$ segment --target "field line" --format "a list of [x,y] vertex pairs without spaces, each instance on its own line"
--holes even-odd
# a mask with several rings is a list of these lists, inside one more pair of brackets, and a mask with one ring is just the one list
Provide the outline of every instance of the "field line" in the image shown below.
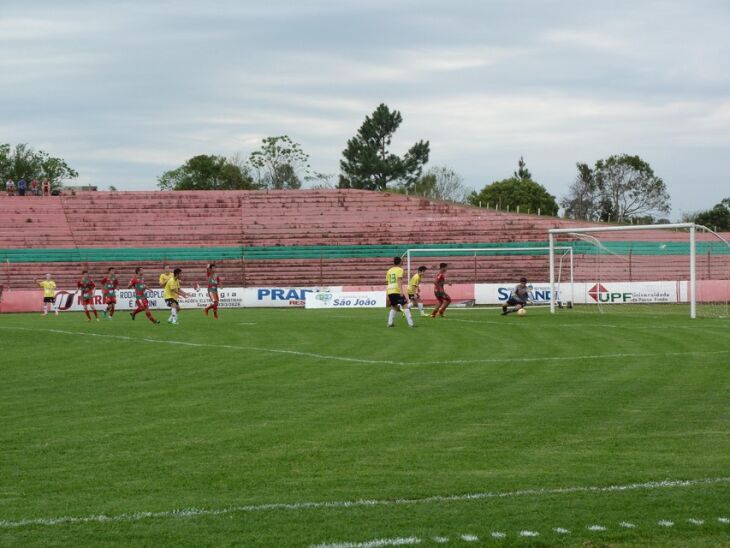
[[65,335],[91,337],[166,345],[251,351],[265,353],[288,355],[334,361],[375,365],[419,366],[424,365],[459,365],[487,363],[517,363],[575,361],[582,361],[602,359],[617,359],[655,357],[666,358],[671,357],[721,355],[730,354],[730,350],[666,352],[656,353],[617,353],[559,356],[509,357],[446,360],[436,361],[416,361],[410,362],[390,360],[378,360],[323,354],[292,350],[236,345],[205,343],[197,343],[185,341],[158,339],[149,338],[62,330],[58,329],[29,328],[13,326],[0,326],[0,329],[15,331],[40,332]]
[[134,522],[147,519],[168,518],[184,518],[270,511],[291,511],[333,509],[344,509],[366,507],[380,507],[477,501],[482,500],[522,497],[558,496],[567,494],[586,493],[597,494],[703,486],[723,484],[730,484],[730,477],[718,477],[689,480],[669,480],[606,486],[580,486],[556,488],[527,489],[499,492],[487,492],[453,495],[437,495],[420,498],[374,499],[361,499],[346,501],[334,501],[255,504],[229,507],[218,509],[192,508],[153,512],[140,512],[112,515],[66,516],[47,518],[37,518],[18,520],[0,520],[0,530],[30,526],[50,526],[95,523]]

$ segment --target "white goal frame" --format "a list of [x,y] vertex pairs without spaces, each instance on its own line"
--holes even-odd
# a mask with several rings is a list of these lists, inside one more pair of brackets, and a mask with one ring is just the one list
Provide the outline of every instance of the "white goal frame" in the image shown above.
[[690,251],[689,262],[690,278],[689,283],[690,315],[691,319],[696,319],[696,291],[697,287],[696,278],[696,229],[700,226],[693,223],[676,223],[675,224],[647,225],[607,226],[602,227],[597,226],[582,228],[570,228],[552,229],[548,230],[549,238],[550,283],[551,293],[550,312],[554,314],[556,302],[555,295],[555,252],[555,236],[559,234],[584,234],[589,233],[647,230],[689,229],[689,237]]
[[570,278],[569,282],[560,282],[570,284],[570,300],[574,302],[574,252],[572,246],[555,246],[551,235],[550,246],[532,247],[491,247],[469,248],[409,248],[400,257],[406,257],[406,269],[408,280],[411,278],[411,258],[412,252],[417,253],[432,253],[432,256],[439,256],[439,253],[443,253],[442,257],[448,257],[450,252],[473,252],[475,257],[480,252],[499,252],[504,251],[508,252],[535,251],[548,251],[550,274],[551,312],[556,301],[555,294],[555,277],[554,260],[556,251],[565,251],[569,256],[569,272]]

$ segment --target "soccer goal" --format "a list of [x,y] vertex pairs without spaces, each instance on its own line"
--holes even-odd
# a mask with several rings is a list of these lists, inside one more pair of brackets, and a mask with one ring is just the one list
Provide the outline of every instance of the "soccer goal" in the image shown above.
[[[559,275],[560,253],[553,251],[568,246],[572,247],[574,260],[574,303],[577,309],[586,310],[661,313],[670,312],[687,313],[692,317],[728,317],[730,297],[730,243],[720,235],[705,227],[691,223],[679,223],[660,225],[600,226],[549,230],[550,280],[551,288],[561,283]],[[551,312],[556,312],[557,300],[553,297],[550,304]]]
[[[536,305],[549,306],[551,297],[548,285],[550,266],[550,248],[542,242],[533,244],[527,242],[521,245],[488,245],[481,247],[466,247],[410,248],[402,255],[408,279],[416,272],[420,265],[428,268],[425,281],[434,276],[440,262],[445,262],[449,264],[448,282],[464,284],[475,284],[475,301],[471,304],[488,305],[498,305],[508,297],[509,288],[513,287],[521,277],[526,277],[533,286],[532,302]],[[555,282],[552,291],[559,306],[566,305],[573,300],[573,246],[554,245],[553,258]]]

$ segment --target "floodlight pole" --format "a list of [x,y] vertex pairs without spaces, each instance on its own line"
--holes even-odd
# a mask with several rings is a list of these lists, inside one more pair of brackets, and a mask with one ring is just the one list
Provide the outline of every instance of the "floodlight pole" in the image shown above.
[[550,287],[550,310],[551,314],[555,314],[555,303],[556,299],[555,290],[555,273],[554,260],[555,250],[554,235],[551,230],[549,233],[549,265]]

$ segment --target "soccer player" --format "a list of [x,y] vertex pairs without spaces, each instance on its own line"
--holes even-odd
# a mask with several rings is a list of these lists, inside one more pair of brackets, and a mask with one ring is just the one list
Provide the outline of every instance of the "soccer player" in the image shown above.
[[212,302],[212,303],[203,310],[207,317],[209,310],[213,310],[214,318],[218,320],[219,293],[218,293],[220,286],[220,277],[217,275],[216,264],[209,264],[206,272],[207,284],[207,289],[208,295]]
[[451,302],[450,296],[446,293],[445,288],[446,281],[445,274],[448,269],[448,263],[440,263],[439,268],[439,273],[438,273],[434,283],[434,293],[437,300],[437,304],[431,315],[432,319],[438,315],[444,318],[444,313]]
[[[386,291],[390,309],[387,327],[394,327],[394,320],[400,305],[405,305],[407,301],[405,294],[403,292],[403,284],[404,272],[401,266],[401,257],[394,257],[394,266],[389,269],[386,274]],[[410,327],[414,327],[410,309],[406,307],[402,310]]]
[[163,267],[163,271],[159,277],[159,283],[160,287],[164,288],[167,282],[173,275],[169,265],[165,264]]
[[502,315],[506,315],[511,312],[515,312],[525,307],[529,300],[529,294],[530,286],[527,285],[527,278],[522,277],[519,284],[513,289],[506,303],[502,305]]
[[148,319],[155,324],[161,323],[153,317],[149,309],[149,306],[146,294],[147,289],[142,267],[137,267],[135,270],[135,275],[129,283],[128,288],[134,288],[136,303],[136,307],[134,311],[130,313],[132,320],[135,320],[137,313],[144,311]]
[[181,296],[182,298],[190,296],[180,288],[180,275],[182,271],[179,267],[173,270],[173,275],[167,282],[163,294],[166,303],[171,309],[171,315],[167,321],[175,326],[178,322],[177,316],[180,309],[178,300]]
[[104,304],[106,304],[106,309],[102,312],[103,316],[111,320],[113,317],[115,311],[116,299],[116,291],[118,287],[118,280],[115,274],[114,267],[109,267],[106,276],[101,280]]
[[96,310],[93,303],[95,284],[89,277],[87,270],[82,270],[82,278],[77,282],[78,292],[80,292],[81,298],[81,303],[88,321],[90,322],[91,318],[89,312],[89,308],[94,314],[96,321],[100,321]]
[[411,308],[413,304],[417,304],[422,317],[429,316],[424,310],[423,304],[420,297],[420,284],[423,274],[428,268],[424,266],[420,266],[416,274],[413,275],[409,281],[407,288],[408,298],[408,307]]
[[59,314],[58,310],[55,307],[55,295],[56,285],[52,278],[50,273],[47,273],[44,280],[37,280],[38,285],[43,288],[44,297],[43,298],[43,306],[42,311],[44,316],[48,314],[53,309],[55,309],[55,315]]

